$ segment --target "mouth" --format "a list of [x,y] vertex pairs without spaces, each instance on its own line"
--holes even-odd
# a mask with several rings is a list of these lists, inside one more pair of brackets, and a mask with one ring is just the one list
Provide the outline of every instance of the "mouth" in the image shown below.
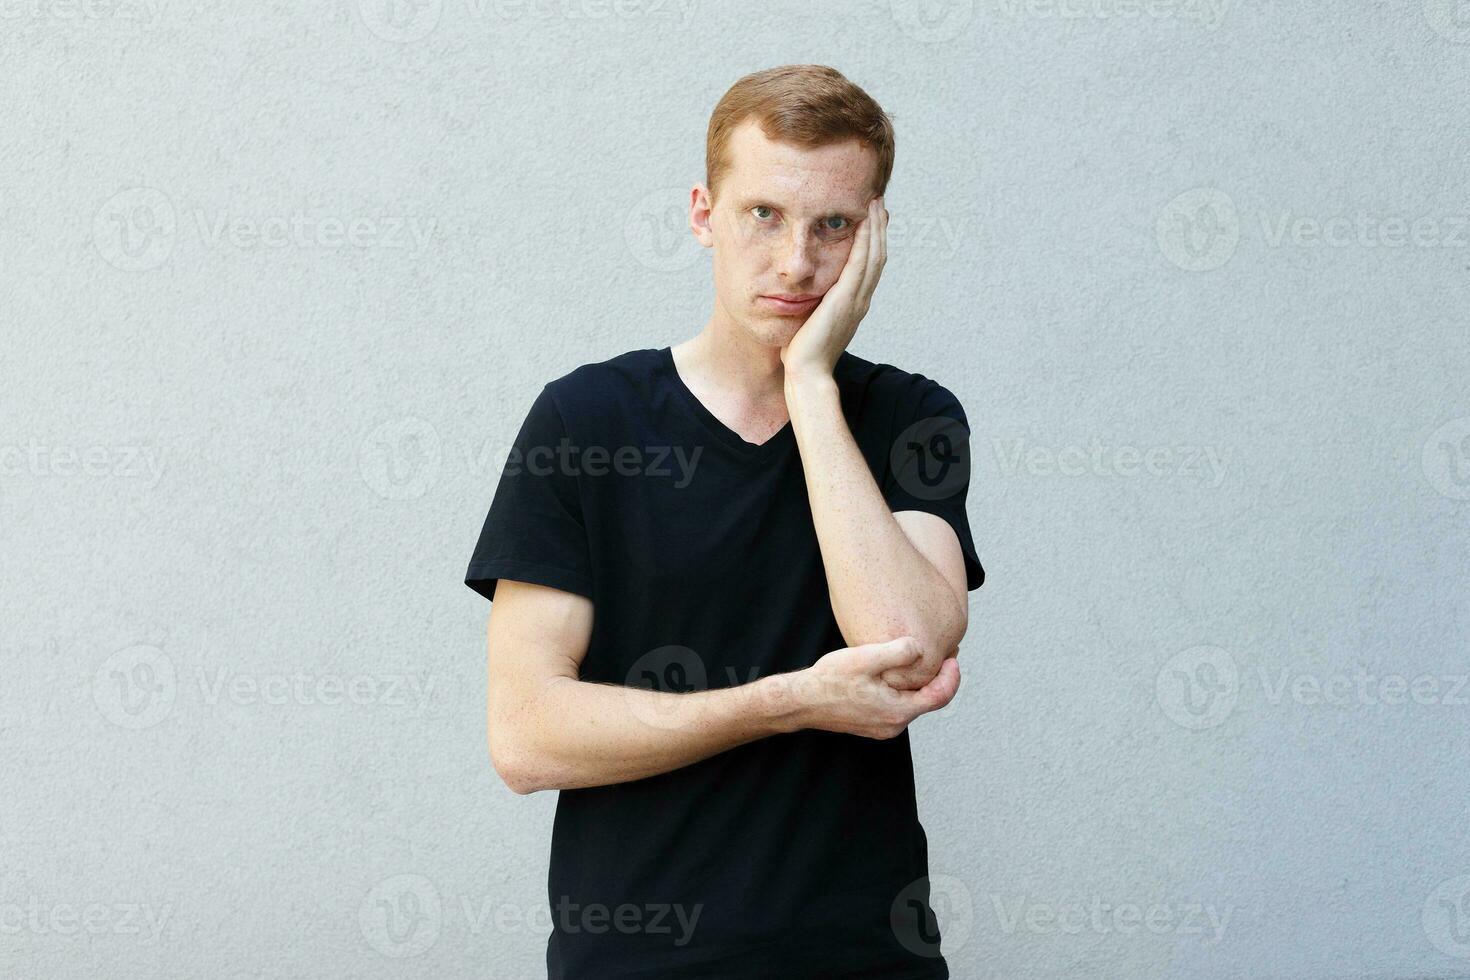
[[813,294],[775,294],[758,296],[758,300],[764,307],[782,315],[795,315],[810,312],[820,301],[822,296]]

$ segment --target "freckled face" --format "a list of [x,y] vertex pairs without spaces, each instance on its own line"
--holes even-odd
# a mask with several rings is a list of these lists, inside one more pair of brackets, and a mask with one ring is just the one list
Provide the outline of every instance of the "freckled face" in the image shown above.
[[[748,120],[730,135],[729,150],[731,166],[723,178],[706,229],[694,222],[702,244],[712,246],[717,311],[765,346],[784,347],[838,277],[852,247],[855,228],[866,215],[877,165],[877,152],[854,139],[813,149],[768,140],[754,120]],[[814,297],[798,304],[783,304],[769,298],[776,296]]]

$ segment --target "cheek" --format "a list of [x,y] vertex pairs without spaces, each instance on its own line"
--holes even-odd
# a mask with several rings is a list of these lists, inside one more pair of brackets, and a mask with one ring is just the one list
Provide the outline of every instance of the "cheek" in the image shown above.
[[729,269],[753,276],[763,275],[772,263],[775,253],[775,241],[772,235],[763,233],[746,231],[741,235],[727,239],[724,245],[724,257]]
[[753,295],[766,277],[767,262],[763,251],[738,243],[733,243],[726,239],[718,248],[714,257],[714,274],[717,287],[729,297]]
[[815,277],[818,291],[824,292],[834,284],[840,276],[845,265],[851,249],[846,245],[838,245],[824,251],[820,264]]
[[749,226],[736,228],[732,237],[733,250],[744,264],[758,266],[768,261],[778,240],[776,235],[767,229]]

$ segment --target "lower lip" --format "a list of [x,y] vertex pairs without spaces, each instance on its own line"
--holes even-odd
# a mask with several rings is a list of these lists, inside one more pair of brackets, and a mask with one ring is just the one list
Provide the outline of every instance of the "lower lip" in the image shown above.
[[774,297],[766,296],[760,296],[760,301],[775,312],[789,315],[807,313],[816,307],[820,301],[820,296],[797,302],[791,302]]

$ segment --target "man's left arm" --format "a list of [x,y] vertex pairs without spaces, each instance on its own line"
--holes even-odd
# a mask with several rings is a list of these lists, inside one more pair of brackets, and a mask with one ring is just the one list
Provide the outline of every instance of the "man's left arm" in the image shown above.
[[949,523],[937,515],[915,510],[893,513],[889,508],[849,428],[841,408],[837,383],[830,374],[787,375],[786,399],[805,474],[809,500],[836,620],[848,645],[886,641],[905,634],[917,638],[925,654],[910,672],[890,678],[901,687],[922,686],[936,673],[942,660],[955,654],[969,622],[965,567],[959,539]]
[[891,512],[852,435],[842,411],[833,369],[867,312],[886,259],[887,210],[881,195],[868,200],[868,214],[856,231],[839,278],[783,350],[785,396],[805,473],[809,499],[836,620],[848,645],[887,641],[906,634],[920,641],[924,656],[903,675],[884,676],[894,685],[915,689],[933,678],[943,660],[955,654],[967,627],[966,575],[961,545],[953,528],[942,518],[922,511]]

